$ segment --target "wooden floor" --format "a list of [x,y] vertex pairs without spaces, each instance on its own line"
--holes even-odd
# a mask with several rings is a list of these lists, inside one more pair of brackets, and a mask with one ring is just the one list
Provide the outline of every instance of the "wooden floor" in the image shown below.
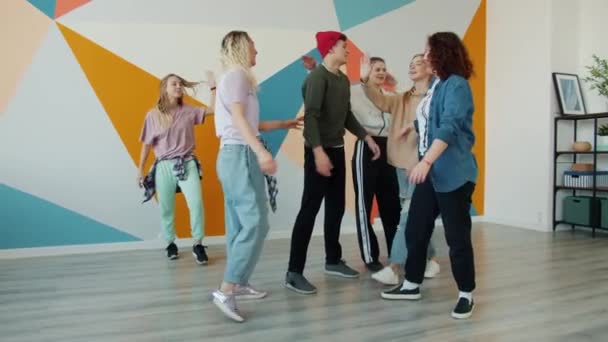
[[16,341],[225,341],[329,341],[329,337],[341,341],[608,341],[608,235],[600,234],[594,239],[585,231],[549,234],[479,223],[473,227],[477,269],[476,311],[469,321],[455,321],[449,316],[458,294],[450,272],[442,228],[437,229],[434,239],[439,248],[442,272],[439,278],[427,281],[423,285],[423,298],[420,302],[386,301],[380,298],[381,286],[372,280],[362,266],[353,234],[342,237],[346,260],[364,273],[359,280],[349,280],[326,277],[322,271],[323,262],[322,239],[314,238],[309,251],[309,262],[305,273],[320,290],[315,296],[302,296],[287,291],[282,286],[288,255],[288,240],[269,240],[252,282],[259,287],[271,291],[267,299],[255,302],[241,302],[240,307],[249,320],[242,324],[227,321],[207,298],[220,281],[224,266],[224,252],[221,246],[209,247],[212,265],[202,267],[195,264],[189,250],[182,250],[182,258],[172,262],[165,259],[163,251],[140,251],[10,260],[0,260],[0,341]]

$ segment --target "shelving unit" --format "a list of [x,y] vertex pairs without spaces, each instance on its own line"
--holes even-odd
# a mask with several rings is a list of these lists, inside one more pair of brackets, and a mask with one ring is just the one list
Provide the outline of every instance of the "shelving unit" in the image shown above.
[[[597,183],[596,176],[598,155],[608,155],[608,151],[597,151],[597,137],[598,119],[608,118],[608,112],[606,113],[599,113],[580,115],[564,115],[555,117],[554,128],[554,159],[553,166],[554,170],[553,175],[553,230],[555,231],[557,226],[561,224],[571,225],[573,230],[576,227],[592,228],[592,236],[595,237],[596,230],[608,230],[608,228],[601,227],[601,215],[599,193],[605,193],[608,198],[608,187],[597,187]],[[592,193],[593,201],[591,211],[591,225],[585,225],[575,224],[561,220],[556,217],[557,207],[557,197],[558,191],[571,191],[574,197],[578,191],[587,191]],[[564,155],[572,155],[572,163],[578,163],[578,155],[589,155],[593,156],[593,168],[594,174],[591,188],[584,188],[558,185],[558,158]],[[578,122],[585,120],[593,120],[593,143],[592,141],[593,150],[586,152],[564,151],[558,151],[558,123],[565,121],[569,121],[573,122],[574,131],[572,144],[577,140]]]

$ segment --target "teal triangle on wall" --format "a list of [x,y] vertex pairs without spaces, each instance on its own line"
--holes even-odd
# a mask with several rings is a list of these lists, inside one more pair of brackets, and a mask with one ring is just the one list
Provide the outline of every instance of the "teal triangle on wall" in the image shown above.
[[[298,58],[288,65],[264,81],[260,86],[261,91],[258,93],[258,97],[263,120],[284,120],[293,119],[303,102],[302,95],[302,85],[307,75],[307,71],[304,67],[300,58]],[[276,130],[262,133],[264,139],[273,155],[277,154],[287,134],[287,130]],[[314,56],[318,64],[322,59],[316,47],[304,55]]]
[[88,244],[138,241],[142,239],[122,231],[73,211],[0,183],[0,202],[2,206],[0,213],[0,249],[41,247]]
[[415,1],[416,0],[334,0],[334,4],[341,31],[344,31],[376,17],[392,11]]
[[56,0],[27,0],[27,1],[39,10],[49,17],[49,18],[54,19],[56,3]]

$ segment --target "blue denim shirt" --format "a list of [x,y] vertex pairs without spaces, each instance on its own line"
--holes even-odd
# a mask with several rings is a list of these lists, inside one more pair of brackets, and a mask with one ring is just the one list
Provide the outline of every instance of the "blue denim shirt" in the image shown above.
[[473,98],[470,86],[466,79],[457,75],[451,75],[446,79],[439,82],[434,91],[430,106],[428,128],[428,138],[431,143],[435,139],[439,139],[447,143],[448,147],[435,162],[431,168],[430,176],[436,192],[450,192],[456,190],[467,182],[475,183],[478,175],[478,167],[475,157],[472,152],[472,148],[475,142],[475,137],[472,126],[472,117],[474,110]]

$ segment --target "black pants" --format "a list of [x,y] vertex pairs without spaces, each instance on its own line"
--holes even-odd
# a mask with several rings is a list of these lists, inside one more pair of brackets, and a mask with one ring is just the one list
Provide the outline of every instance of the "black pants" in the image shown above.
[[326,259],[326,264],[337,264],[341,260],[342,254],[341,246],[339,242],[340,229],[345,207],[345,161],[344,148],[324,148],[333,166],[330,177],[325,177],[317,172],[312,148],[305,147],[304,171],[304,184],[301,207],[296,219],[292,233],[289,266],[289,272],[303,273],[306,261],[307,251],[313,230],[316,217],[320,208],[322,201],[325,200],[324,234]]
[[362,260],[367,264],[378,262],[379,252],[378,242],[370,220],[374,195],[377,201],[380,216],[384,229],[384,233],[388,252],[390,253],[393,239],[399,223],[401,206],[399,195],[399,186],[395,168],[387,163],[387,138],[381,137],[373,137],[381,150],[381,157],[377,160],[372,160],[373,154],[365,142],[359,139],[356,143],[352,160],[353,180],[355,193],[357,234]]
[[444,227],[446,240],[448,245],[452,271],[454,277],[460,291],[469,293],[475,289],[475,274],[474,257],[471,239],[471,219],[470,215],[471,199],[475,187],[474,183],[468,182],[459,188],[451,192],[443,193],[436,192],[428,174],[426,181],[416,186],[412,198],[405,233],[408,252],[405,268],[405,278],[412,283],[422,284],[427,258],[427,248],[433,232],[435,219],[441,214]]

